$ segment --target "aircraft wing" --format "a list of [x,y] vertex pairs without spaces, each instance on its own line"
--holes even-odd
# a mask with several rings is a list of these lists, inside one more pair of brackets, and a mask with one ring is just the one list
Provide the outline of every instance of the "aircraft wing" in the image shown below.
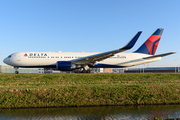
[[150,59],[159,57],[163,57],[168,55],[176,53],[177,52],[168,52],[170,53],[161,54],[148,57],[142,58],[145,59]]
[[106,52],[93,55],[84,57],[79,59],[72,60],[73,63],[78,64],[90,64],[92,65],[96,62],[98,62],[108,58],[114,56],[114,54],[125,51],[126,50],[128,50],[132,48],[135,44],[137,40],[142,32],[143,31],[139,31],[128,43],[128,44],[121,48],[116,50]]

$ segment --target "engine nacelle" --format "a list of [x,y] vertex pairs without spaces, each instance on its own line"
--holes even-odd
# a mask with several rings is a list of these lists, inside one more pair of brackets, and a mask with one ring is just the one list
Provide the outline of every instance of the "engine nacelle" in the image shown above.
[[56,67],[58,70],[67,71],[73,70],[71,68],[71,64],[73,64],[69,61],[59,61],[56,63]]

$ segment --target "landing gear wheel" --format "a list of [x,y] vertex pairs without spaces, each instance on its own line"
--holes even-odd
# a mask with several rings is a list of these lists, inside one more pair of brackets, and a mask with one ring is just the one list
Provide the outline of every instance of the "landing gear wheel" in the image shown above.
[[15,71],[15,74],[19,74],[19,71]]
[[88,70],[87,69],[87,73],[90,73],[92,71]]
[[19,74],[18,67],[14,67],[15,71],[15,74]]
[[90,73],[90,70],[83,70],[82,73]]

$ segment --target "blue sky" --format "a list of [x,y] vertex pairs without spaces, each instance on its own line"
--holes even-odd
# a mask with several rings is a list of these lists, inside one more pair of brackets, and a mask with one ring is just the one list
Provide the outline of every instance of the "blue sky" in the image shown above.
[[177,52],[176,54],[165,57],[160,61],[148,64],[148,66],[174,66],[180,64],[180,46],[179,48],[180,40],[180,14],[179,16],[180,8],[180,0],[175,0],[171,1],[167,0],[153,0],[149,1],[141,0],[88,0],[39,0],[0,0],[0,38],[1,42],[0,53],[0,64],[5,64],[1,61],[11,53],[20,52],[36,51],[47,52],[51,51],[54,52],[58,51],[69,52],[78,52],[82,51],[89,52],[105,52],[123,47],[138,31],[143,31],[140,37],[134,47],[126,52],[132,52],[139,48],[154,31],[158,28],[164,28],[163,34],[156,52],[156,54],[160,54],[168,52]]

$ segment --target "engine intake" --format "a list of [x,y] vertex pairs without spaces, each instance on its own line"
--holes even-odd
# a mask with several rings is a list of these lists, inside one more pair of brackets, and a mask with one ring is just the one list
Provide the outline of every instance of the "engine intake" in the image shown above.
[[70,71],[74,69],[78,69],[83,67],[83,65],[80,65],[74,64],[70,61],[58,61],[56,64],[56,68],[59,70],[66,71]]
[[71,69],[71,62],[69,61],[58,61],[56,64],[56,68],[59,70],[66,71],[70,71]]

